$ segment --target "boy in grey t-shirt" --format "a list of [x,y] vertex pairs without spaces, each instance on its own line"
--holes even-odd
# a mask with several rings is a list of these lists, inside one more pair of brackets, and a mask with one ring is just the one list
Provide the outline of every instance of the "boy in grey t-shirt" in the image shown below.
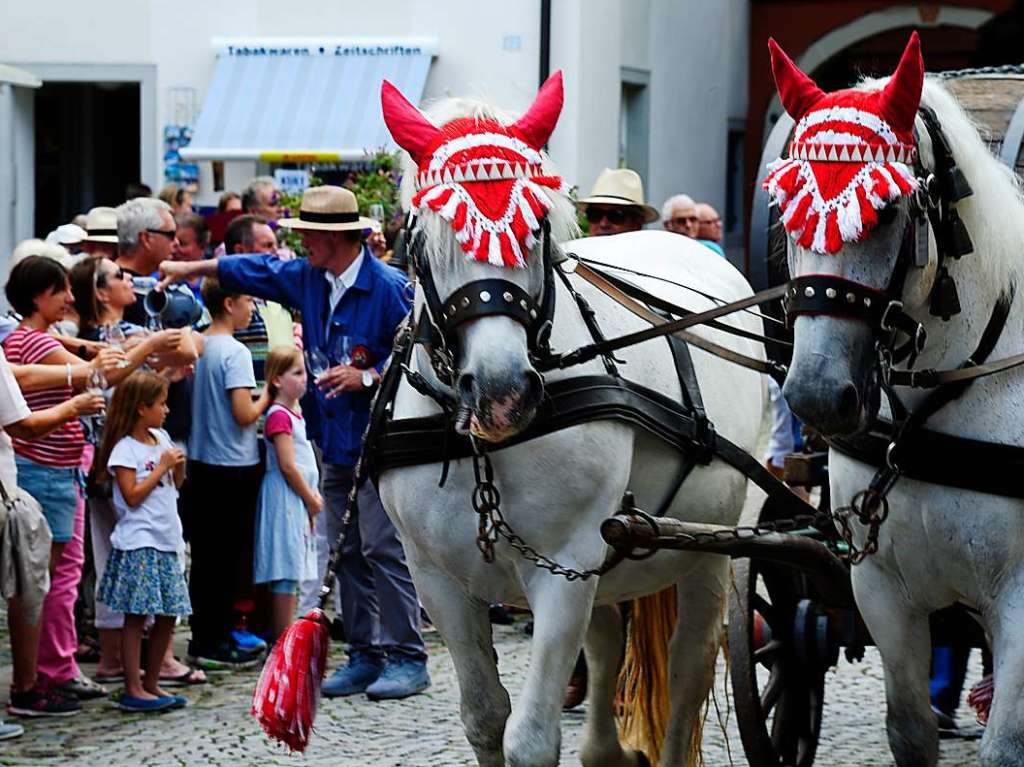
[[203,300],[213,320],[205,335],[205,349],[197,364],[194,383],[189,451],[192,512],[190,594],[192,602],[190,660],[206,669],[245,668],[258,664],[261,644],[239,625],[238,613],[251,612],[253,600],[253,540],[257,499],[263,470],[259,455],[256,423],[270,402],[266,389],[254,400],[255,379],[250,351],[232,336],[235,331],[248,327],[254,307],[250,296],[226,293],[215,277],[206,277],[202,289]]

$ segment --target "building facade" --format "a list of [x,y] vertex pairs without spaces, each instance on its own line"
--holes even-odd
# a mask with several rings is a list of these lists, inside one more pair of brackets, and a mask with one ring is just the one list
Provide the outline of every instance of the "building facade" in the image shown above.
[[[289,127],[314,110],[323,108],[325,131],[349,136],[346,151],[373,150],[380,121],[377,93],[381,76],[408,77],[421,104],[450,95],[479,95],[514,113],[531,102],[544,71],[564,70],[567,101],[549,150],[568,182],[585,194],[604,167],[627,165],[642,173],[648,201],[656,206],[681,191],[714,204],[723,214],[729,259],[750,270],[746,235],[761,223],[752,204],[764,145],[780,113],[767,60],[766,39],[773,35],[805,69],[835,88],[847,84],[853,69],[887,71],[912,28],[921,29],[930,68],[973,65],[987,56],[1004,61],[1019,47],[1013,0],[956,0],[952,2],[886,2],[882,0],[519,0],[513,3],[484,0],[381,0],[377,2],[229,0],[190,4],[165,0],[42,0],[0,5],[0,62],[20,74],[0,81],[0,247],[6,255],[15,241],[43,233],[93,205],[120,203],[128,181],[143,181],[157,191],[168,179],[194,184],[198,204],[211,205],[223,189],[237,190],[256,173],[275,169],[275,160],[301,160],[314,136]],[[372,48],[381,56],[315,64],[324,96],[318,102],[300,64],[271,60],[285,49],[329,58],[334,47]],[[260,73],[233,80],[228,46],[268,59],[246,63]],[[258,151],[210,142],[214,134],[263,141]],[[403,63],[391,52],[400,48],[417,53]],[[331,93],[344,91],[346,101],[324,106]],[[186,141],[203,158],[190,161]],[[1007,28],[1001,48],[990,41]],[[415,60],[423,75],[409,74]]]
[[[36,3],[4,3],[0,9],[0,60],[41,79],[43,87],[25,90],[15,106],[16,156],[2,159],[18,167],[12,230],[0,239],[0,245],[44,232],[94,204],[117,204],[128,181],[143,181],[156,190],[164,183],[167,164],[177,162],[173,135],[215,106],[205,103],[225,40],[425,38],[436,42],[420,103],[450,95],[480,95],[511,111],[523,110],[536,92],[540,77],[542,14],[550,6],[549,70],[565,70],[566,107],[549,149],[568,181],[586,193],[603,167],[631,163],[644,175],[649,201],[658,206],[669,195],[683,190],[722,206],[730,119],[742,122],[745,112],[747,0],[525,0],[513,4],[476,0],[443,0],[429,4],[405,0],[360,3],[323,0],[283,3],[266,0],[223,0],[198,4],[153,0],[107,0],[98,4],[73,0],[42,0]],[[211,161],[198,161],[198,203],[213,203],[222,187],[236,190],[258,171],[273,167],[252,158],[229,160],[216,175]],[[288,109],[288,102],[267,98],[266,118]],[[361,109],[380,111],[376,98],[367,96]]]

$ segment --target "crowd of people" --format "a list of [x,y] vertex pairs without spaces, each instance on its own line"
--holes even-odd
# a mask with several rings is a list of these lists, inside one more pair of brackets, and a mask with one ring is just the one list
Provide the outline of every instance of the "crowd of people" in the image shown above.
[[639,230],[660,219],[665,230],[697,240],[720,256],[725,257],[722,241],[722,225],[720,216],[713,206],[706,202],[698,203],[688,194],[678,194],[666,199],[660,211],[645,202],[642,178],[636,171],[628,168],[612,169],[606,168],[600,174],[589,195],[577,201],[580,209],[587,221],[590,235],[601,236]]
[[[187,189],[170,186],[155,197],[145,185],[134,185],[123,204],[93,208],[41,239],[22,242],[12,255],[5,292],[12,312],[0,321],[0,482],[6,500],[0,530],[20,555],[0,545],[0,568],[20,566],[14,585],[5,586],[14,665],[8,712],[18,716],[70,715],[80,711],[82,700],[109,696],[114,684],[119,707],[144,713],[185,706],[189,700],[173,690],[207,683],[207,673],[253,668],[298,613],[316,605],[332,541],[337,537],[371,401],[396,328],[410,307],[407,276],[386,263],[386,243],[375,221],[360,216],[353,193],[339,186],[308,188],[297,215],[285,215],[274,179],[260,176],[240,193],[225,192],[215,210],[200,216]],[[348,661],[323,684],[327,697],[365,693],[372,698],[403,698],[429,687],[420,607],[396,530],[367,482],[337,572],[334,628],[349,642]],[[579,206],[593,236],[636,230],[660,219],[666,230],[692,237],[722,256],[720,219],[712,207],[681,194],[668,199],[660,213],[644,201],[641,177],[630,169],[607,170]],[[179,283],[174,301],[185,305],[185,321],[156,310],[150,295],[158,280]],[[191,634],[183,660],[173,654],[173,633],[187,620]],[[277,241],[282,228],[300,235],[303,258]],[[77,665],[84,658],[98,663],[91,679]],[[5,724],[0,737],[20,734],[18,725]],[[581,700],[586,681],[566,703]]]
[[[188,705],[174,689],[207,683],[207,672],[253,668],[297,613],[316,604],[330,544],[338,530],[372,396],[396,327],[409,308],[406,276],[380,259],[383,242],[375,221],[358,216],[354,194],[330,185],[308,190],[297,217],[283,217],[273,179],[263,177],[238,194],[225,194],[212,215],[196,214],[187,190],[166,190],[156,199],[139,187],[118,207],[96,207],[42,239],[21,242],[12,255],[5,293],[12,312],[0,320],[0,488],[0,555],[14,663],[7,713],[23,717],[75,715],[84,700],[108,696],[117,683],[116,704],[129,711],[152,712]],[[371,487],[365,487],[339,575],[339,616],[351,648],[349,660],[325,685],[324,694],[401,698],[429,687],[420,610],[398,537]],[[278,245],[280,226],[300,233],[305,259]],[[184,660],[174,656],[172,634],[187,619],[191,634]],[[183,282],[160,303],[151,299],[158,279],[168,274]],[[186,304],[185,321],[154,307],[173,301]],[[85,658],[98,663],[92,679],[77,665]],[[22,727],[0,724],[0,737],[16,737]]]

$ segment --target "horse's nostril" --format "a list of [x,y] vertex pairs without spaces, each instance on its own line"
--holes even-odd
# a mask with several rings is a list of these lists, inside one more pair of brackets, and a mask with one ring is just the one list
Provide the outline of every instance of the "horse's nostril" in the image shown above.
[[474,398],[475,380],[473,375],[469,373],[464,373],[459,376],[457,385],[460,396],[462,399],[472,401]]
[[847,383],[842,389],[839,399],[838,406],[838,410],[839,414],[846,418],[852,417],[858,413],[860,405],[858,392],[853,383]]
[[531,369],[526,372],[525,377],[525,385],[523,399],[527,402],[535,402],[540,399],[543,391],[543,381],[540,375],[535,371]]

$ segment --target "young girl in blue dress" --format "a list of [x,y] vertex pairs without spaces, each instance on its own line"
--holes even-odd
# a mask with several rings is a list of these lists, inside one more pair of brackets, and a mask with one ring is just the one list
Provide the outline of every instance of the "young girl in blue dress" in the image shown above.
[[[188,700],[165,692],[158,685],[160,666],[171,640],[176,617],[191,614],[191,605],[178,554],[184,550],[181,524],[177,511],[178,489],[185,477],[185,454],[175,447],[162,427],[167,413],[167,380],[150,372],[134,372],[117,387],[110,404],[98,461],[99,471],[113,479],[113,502],[117,519],[111,538],[112,549],[96,598],[113,610],[125,613],[122,638],[125,690],[119,706],[129,711],[150,712],[182,707]],[[151,614],[155,619],[149,634],[148,658],[141,659],[141,642],[145,621]],[[142,666],[145,670],[144,678],[139,677]]]
[[318,491],[319,477],[312,445],[306,435],[305,422],[299,410],[299,400],[306,391],[306,373],[302,352],[296,348],[278,347],[269,352],[266,362],[266,380],[273,402],[267,411],[264,433],[268,443],[266,472],[262,481],[256,518],[254,568],[254,583],[267,583],[271,598],[272,628],[275,639],[285,631],[294,618],[299,581],[317,578],[314,533],[314,520],[323,508],[323,499]]

